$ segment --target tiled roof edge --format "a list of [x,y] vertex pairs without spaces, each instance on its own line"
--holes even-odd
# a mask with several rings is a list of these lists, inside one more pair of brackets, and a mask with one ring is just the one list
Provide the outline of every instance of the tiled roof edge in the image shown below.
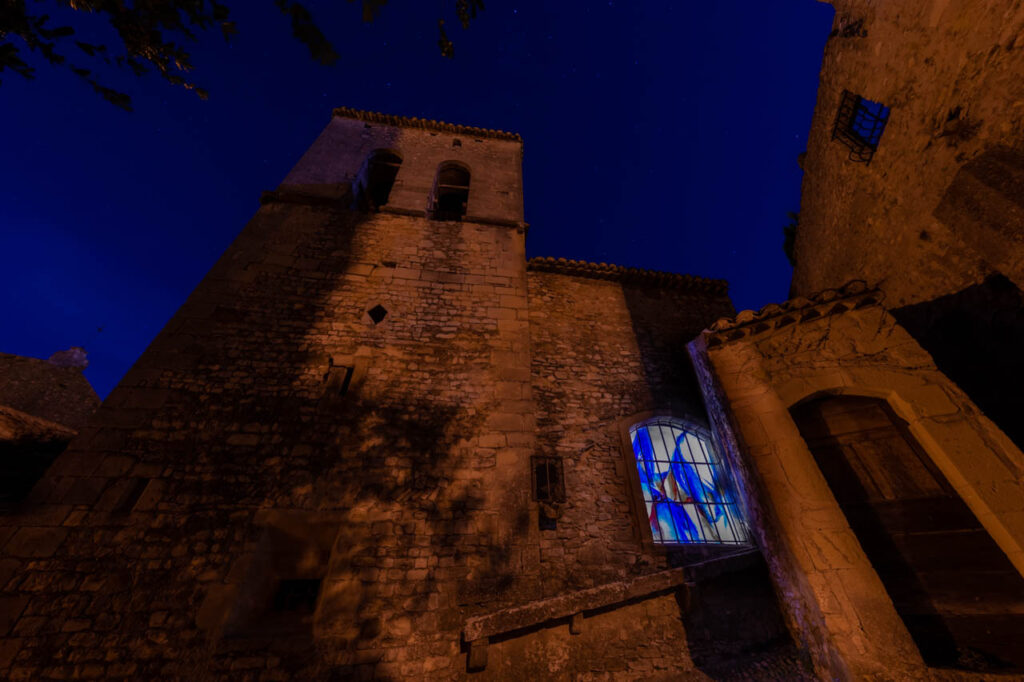
[[863,280],[853,280],[837,289],[825,289],[809,297],[797,297],[778,304],[768,304],[757,311],[745,310],[730,318],[721,318],[704,331],[709,348],[793,324],[812,320],[848,311],[881,304],[885,294],[878,289],[869,287]]
[[527,270],[599,279],[613,280],[663,288],[669,288],[686,290],[724,296],[728,294],[728,281],[719,279],[710,279],[689,275],[627,267],[604,263],[598,263],[560,258],[538,257],[528,260]]
[[338,107],[333,110],[334,116],[356,119],[365,122],[399,127],[416,128],[468,135],[487,138],[522,142],[521,136],[517,133],[488,129],[414,117],[408,117],[360,110],[347,107]]

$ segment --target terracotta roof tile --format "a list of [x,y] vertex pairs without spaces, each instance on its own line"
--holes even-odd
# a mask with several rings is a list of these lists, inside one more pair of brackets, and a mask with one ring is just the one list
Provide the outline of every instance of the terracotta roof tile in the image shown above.
[[663,288],[681,289],[723,296],[728,294],[728,281],[719,279],[708,279],[690,275],[626,267],[602,262],[598,263],[560,258],[537,257],[529,260],[527,264],[527,270],[599,279],[613,280]]
[[333,115],[348,118],[352,118],[366,122],[399,127],[415,128],[468,135],[472,136],[522,142],[521,136],[517,133],[475,127],[413,117],[407,117],[355,109],[347,107],[338,107],[333,110]]
[[793,324],[880,304],[884,294],[876,288],[870,288],[863,280],[853,280],[837,289],[825,289],[809,297],[797,297],[778,304],[768,304],[758,311],[744,310],[729,318],[721,318],[704,331],[709,348]]

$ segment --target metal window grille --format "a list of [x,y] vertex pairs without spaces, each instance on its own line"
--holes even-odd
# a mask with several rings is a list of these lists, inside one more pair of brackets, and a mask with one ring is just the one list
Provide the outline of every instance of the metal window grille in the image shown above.
[[832,139],[838,140],[850,149],[849,159],[859,162],[869,163],[878,147],[879,142],[889,117],[890,109],[880,103],[868,100],[856,94],[844,90],[833,128]]
[[538,501],[560,503],[565,501],[565,494],[562,461],[559,457],[535,456],[531,457],[534,499]]

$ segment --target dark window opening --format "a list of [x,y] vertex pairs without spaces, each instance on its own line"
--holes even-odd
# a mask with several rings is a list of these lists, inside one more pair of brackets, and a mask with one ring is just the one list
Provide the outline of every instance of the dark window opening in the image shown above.
[[855,19],[847,16],[838,18],[835,27],[830,34],[830,37],[851,38],[860,38],[867,37],[868,33],[864,27],[865,23],[865,18]]
[[315,611],[321,585],[321,579],[284,579],[279,582],[270,606],[270,611],[275,614],[312,615]]
[[[222,618],[226,646],[234,647],[230,640],[240,638],[251,640],[251,645],[271,649],[279,646],[290,651],[297,647],[305,649],[312,639],[324,582],[338,528],[335,524],[322,522],[317,512],[297,512],[293,510],[268,513],[263,534],[256,546],[249,551],[243,551],[231,569],[236,589],[229,611],[211,621],[212,626],[218,618]],[[212,590],[206,599],[217,602],[223,598],[223,592]]]
[[433,219],[438,220],[461,220],[466,214],[469,193],[470,175],[468,169],[451,162],[440,165],[438,173],[434,196],[434,204],[432,209]]
[[349,391],[354,371],[354,366],[334,366],[332,363],[324,377],[326,384],[325,395],[329,398],[339,398],[345,396]]
[[340,385],[337,389],[337,396],[343,396],[347,394],[350,384],[354,367],[340,367],[336,369],[343,375]]
[[532,477],[534,498],[538,503],[538,525],[540,530],[555,530],[557,526],[557,521],[561,514],[560,504],[565,501],[565,494],[562,461],[560,457],[533,456],[531,460]]
[[452,146],[453,148],[462,146],[461,140],[457,138],[452,140]]
[[832,139],[838,140],[850,149],[849,159],[859,162],[869,163],[878,147],[879,142],[889,117],[890,109],[882,104],[864,98],[848,91],[844,91],[840,103],[833,129]]
[[378,304],[369,310],[368,314],[375,325],[380,323],[387,316],[388,312],[383,306]]
[[376,210],[387,204],[398,172],[402,162],[402,158],[393,152],[382,150],[372,152],[358,182],[359,206],[362,210]]
[[565,495],[562,462],[561,458],[555,457],[533,456],[532,461],[534,499],[538,501],[560,503],[565,501]]
[[0,513],[15,510],[28,496],[34,486],[42,477],[53,461],[67,446],[67,440],[15,442],[0,443]]

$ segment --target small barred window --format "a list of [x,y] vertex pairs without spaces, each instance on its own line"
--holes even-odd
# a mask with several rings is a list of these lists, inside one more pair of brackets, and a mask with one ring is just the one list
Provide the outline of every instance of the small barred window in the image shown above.
[[565,501],[564,483],[561,458],[557,457],[535,456],[531,458],[533,482],[534,499],[541,502],[548,502],[561,503]]
[[878,146],[889,117],[890,109],[879,102],[875,102],[848,91],[844,90],[833,128],[832,139],[837,139],[850,149],[849,159],[869,164]]
[[748,534],[740,516],[724,463],[715,452],[709,438],[700,430],[681,420],[668,417],[659,417],[634,425],[629,431],[650,529],[656,544],[742,544],[748,542]]

